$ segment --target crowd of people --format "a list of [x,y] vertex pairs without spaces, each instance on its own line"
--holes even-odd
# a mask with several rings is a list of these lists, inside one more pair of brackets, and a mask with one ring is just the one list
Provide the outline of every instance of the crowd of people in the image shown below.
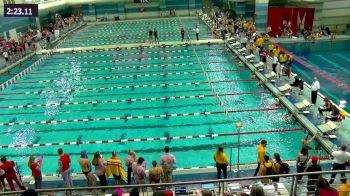
[[6,66],[18,59],[24,57],[22,56],[26,54],[37,49],[41,49],[40,43],[43,42],[49,45],[51,40],[54,36],[54,30],[61,30],[69,27],[78,22],[82,19],[79,17],[74,15],[67,17],[63,17],[59,14],[55,14],[55,23],[50,23],[46,26],[42,27],[43,28],[37,30],[29,28],[28,32],[19,33],[18,42],[13,39],[7,40],[6,41],[4,37],[0,37],[0,52],[5,60]]
[[[290,172],[290,168],[288,164],[282,160],[279,153],[273,153],[273,162],[266,151],[267,141],[262,139],[257,147],[257,167],[254,173],[254,177],[258,175],[265,176],[283,174],[287,174]],[[334,183],[336,174],[332,174],[329,181],[317,174],[308,174],[306,186],[309,195],[313,195],[315,193],[320,196],[328,196],[337,195],[346,196],[350,194],[350,185],[347,181],[345,174],[341,174],[340,183],[338,190],[331,187],[330,185]],[[297,155],[296,161],[296,170],[298,173],[309,172],[318,172],[322,170],[319,157],[310,155],[310,148],[309,144],[314,140],[315,136],[308,139],[306,138],[301,141],[301,148]],[[347,145],[343,145],[337,150],[331,153],[333,160],[332,170],[345,170],[350,160],[350,154],[347,150]],[[223,178],[227,178],[227,168],[229,164],[228,160],[223,148],[220,146],[214,154],[213,157],[216,163],[217,173],[217,178],[220,179],[223,172]],[[251,195],[258,196],[263,196],[264,194],[262,187],[254,185],[251,189]],[[262,183],[275,182],[279,182],[279,177],[270,177],[272,178],[260,180]],[[301,185],[303,176],[298,176],[297,181]]]
[[[79,159],[77,160],[81,168],[82,172],[86,178],[87,186],[96,186],[97,181],[97,177],[101,186],[107,186],[108,184],[107,178],[111,176],[114,180],[114,185],[119,185],[123,180],[126,184],[130,184],[133,182],[136,184],[146,184],[146,168],[148,164],[143,157],[138,157],[134,151],[128,149],[128,156],[125,160],[124,165],[122,160],[118,155],[117,151],[112,151],[110,158],[104,159],[99,152],[95,152],[91,161],[88,157],[87,152],[83,150]],[[152,167],[148,173],[148,179],[150,184],[163,182],[164,183],[172,183],[172,175],[176,161],[175,156],[171,154],[169,146],[164,147],[165,154],[160,157],[159,166],[156,160],[152,160]],[[20,176],[16,170],[15,163],[12,161],[8,161],[6,157],[2,157],[0,165],[0,190],[5,191],[5,183],[4,178],[7,181],[11,191],[16,191],[13,181],[16,183],[21,190],[27,190],[23,183]],[[73,187],[73,182],[71,176],[71,165],[72,161],[69,155],[63,152],[63,151],[60,147],[57,151],[58,155],[58,176],[61,176],[64,182],[65,187],[69,188]],[[28,168],[31,172],[35,183],[35,189],[42,189],[42,171],[43,157],[41,156],[36,160],[35,156],[30,156],[28,160]],[[124,169],[124,166],[128,169],[126,173]]]

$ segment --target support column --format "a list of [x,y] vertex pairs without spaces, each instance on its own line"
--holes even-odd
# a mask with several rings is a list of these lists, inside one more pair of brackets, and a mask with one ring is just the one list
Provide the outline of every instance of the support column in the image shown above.
[[269,0],[255,0],[255,13],[256,17],[255,20],[257,31],[261,32],[265,32],[267,27],[267,22],[268,6]]

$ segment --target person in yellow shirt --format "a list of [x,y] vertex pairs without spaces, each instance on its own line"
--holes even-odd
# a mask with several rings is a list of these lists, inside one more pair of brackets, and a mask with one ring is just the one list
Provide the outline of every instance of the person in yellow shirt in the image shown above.
[[339,196],[349,196],[350,194],[350,184],[348,183],[346,178],[342,178],[340,179],[341,183],[338,188]]
[[214,154],[214,161],[216,162],[217,172],[217,178],[220,179],[221,179],[221,172],[222,170],[225,180],[227,177],[227,168],[228,162],[227,157],[223,150],[223,148],[221,145]]
[[272,52],[275,47],[274,44],[269,44],[268,47],[269,52]]
[[[264,156],[264,160],[263,164],[262,162],[259,170],[259,174],[262,176],[269,175],[273,175],[273,166],[272,162],[269,161],[269,157],[270,156],[266,155]],[[262,179],[261,182],[264,183],[268,183],[269,181],[269,179]]]
[[275,46],[275,48],[273,50],[274,55],[277,57],[279,57],[280,51],[278,47],[279,46]]
[[264,39],[260,36],[259,37],[256,41],[257,48],[258,47],[261,49],[264,43]]
[[111,158],[107,160],[106,175],[107,177],[111,175],[113,175],[114,181],[115,179],[115,184],[118,185],[120,181],[121,180],[126,181],[126,177],[122,162],[117,156],[117,152],[115,151],[112,152],[112,156]]
[[254,176],[256,176],[259,171],[261,164],[265,162],[265,153],[266,153],[265,151],[267,143],[267,141],[265,140],[261,140],[260,144],[258,145],[257,150],[258,157],[257,159],[258,165],[255,171]]
[[285,52],[280,52],[279,59],[280,64],[285,64],[286,63],[288,58],[287,54],[283,53]]

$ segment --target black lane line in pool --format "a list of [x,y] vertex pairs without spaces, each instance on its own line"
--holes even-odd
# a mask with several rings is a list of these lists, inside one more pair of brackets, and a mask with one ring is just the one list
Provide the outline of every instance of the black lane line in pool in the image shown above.
[[121,47],[123,48],[116,46],[118,47],[107,49],[91,49],[75,51],[72,48],[72,52],[75,53],[91,52],[108,51],[114,51],[125,50],[136,49],[155,48],[165,48],[184,47],[194,47],[193,45],[198,46],[207,46],[209,47],[213,45],[224,45],[224,43],[211,43],[208,39],[208,42],[206,43],[194,43],[191,45],[189,44],[183,43],[185,44],[171,45],[164,44],[149,46],[143,46],[141,42],[139,46],[129,47]]
[[[149,60],[161,60],[174,59],[193,58],[198,58],[214,56],[222,57],[225,56],[232,56],[232,54],[208,54],[210,55],[200,56],[195,55],[177,56],[169,56],[163,57],[165,56],[159,57],[145,57],[129,59],[125,59],[119,60],[120,59],[108,60],[103,60],[91,61],[77,62],[76,64],[82,65],[83,64],[88,64],[103,63],[112,62],[116,63],[125,62],[131,62],[140,61],[138,62]],[[60,63],[57,65],[71,65],[74,63],[70,62],[68,63]],[[50,60],[49,58],[48,60]]]
[[165,141],[174,140],[195,139],[204,138],[225,137],[241,135],[253,135],[271,133],[292,132],[304,130],[304,128],[299,128],[297,127],[295,128],[277,129],[273,130],[253,131],[237,133],[233,133],[211,134],[196,135],[188,136],[176,136],[164,137],[146,138],[124,139],[99,140],[95,141],[87,141],[65,142],[46,143],[36,144],[32,144],[12,145],[8,145],[0,146],[0,149],[7,148],[29,147],[33,147],[54,146],[70,145],[89,144],[93,144],[114,143],[126,143],[135,142],[156,141]]
[[[102,67],[101,69],[101,65],[95,66],[86,66],[89,68],[81,68],[81,71],[98,70],[115,70],[132,69],[136,69],[154,67],[161,67],[180,66],[188,65],[201,64],[198,62],[185,62],[187,63],[179,62],[174,62],[172,63],[167,64],[159,63],[144,63],[148,65],[145,65],[133,64],[125,66],[122,64],[118,65],[112,64],[106,64],[109,66],[117,66],[115,67]],[[27,74],[33,74],[52,73],[66,73],[71,71],[70,69],[68,70],[62,70],[43,72],[30,72]],[[203,62],[204,65],[212,64],[229,63],[237,62],[240,60],[233,60],[229,61],[215,61]],[[49,64],[45,64],[41,67],[61,66],[61,65],[53,63],[47,63]]]
[[[100,94],[90,95],[92,94],[84,95],[79,95],[81,94],[75,95],[75,98],[93,98],[95,101],[97,97],[101,97],[120,96],[130,96],[131,94],[134,95],[157,94],[176,93],[187,93],[192,92],[190,93],[197,92],[202,92],[203,94],[203,91],[212,92],[210,88],[204,88],[202,89],[193,89],[189,91],[190,90],[179,90],[165,91],[167,92],[161,91],[148,91],[147,93],[143,92],[136,92],[138,93],[132,92],[133,93],[128,92],[124,93],[116,93]],[[33,97],[29,98],[27,97],[25,98],[20,98],[10,99],[0,98],[0,101],[21,101],[25,100],[27,101],[40,100],[44,98],[40,97]],[[59,95],[55,98],[61,99],[64,97]]]
[[[159,106],[153,106],[145,107],[147,106],[143,107],[130,107],[102,108],[94,108],[93,110],[94,112],[98,112],[123,111],[147,110],[151,109],[154,110],[159,109]],[[190,107],[195,107],[204,106],[202,107],[209,106],[217,106],[217,105],[214,99],[214,102],[210,103],[190,104],[188,104],[184,103],[180,105],[176,105],[168,106],[170,105],[164,106],[161,107],[164,109],[181,108]],[[22,114],[43,114],[43,111],[28,111],[26,112],[18,112],[10,114],[0,114],[0,116],[8,116]],[[63,113],[65,112],[69,112],[70,114],[74,112],[91,112],[92,109],[90,108],[88,109],[72,109],[64,110],[66,109],[62,109],[59,111]]]
[[[92,38],[100,39],[101,38],[120,37],[128,37],[143,36],[148,38],[148,34],[146,37],[145,34],[146,33],[134,33],[133,31],[131,35],[126,35],[122,32],[118,31],[114,31],[118,29],[114,28],[103,28],[103,30],[102,31],[99,27],[97,31],[103,32],[104,33],[96,37],[96,33],[90,32],[84,32],[84,35],[79,37],[75,36],[74,39],[81,38],[81,39]],[[162,31],[162,35],[177,35],[178,37],[179,33],[178,32],[168,31]],[[168,26],[173,27],[176,25],[179,23],[168,23],[171,24]],[[167,24],[162,23],[162,25],[166,25]],[[109,33],[112,31],[114,33]],[[122,27],[121,27],[122,29],[124,28]],[[138,31],[137,31],[135,32],[140,32]],[[131,30],[133,30],[132,28]],[[108,35],[105,35],[106,34]],[[92,35],[94,36],[91,36]]]
[[[107,54],[92,55],[76,56],[78,57],[73,56],[63,57],[59,57],[55,58],[54,56],[57,56],[61,54],[57,53],[51,56],[48,60],[53,59],[53,60],[58,59],[73,59],[73,60],[77,59],[86,58],[105,57],[117,57],[136,56],[141,55],[158,54],[162,55],[162,54],[182,52],[192,52],[192,50],[166,50],[162,51],[154,51],[150,52],[150,51],[131,52],[125,53]],[[198,51],[220,51],[224,51],[225,49],[226,48],[221,48],[217,49],[217,48],[212,49],[208,48],[210,49],[198,49]]]
[[[63,120],[54,120],[40,121],[22,122],[0,123],[0,126],[8,126],[34,124],[53,124],[64,123],[83,122],[104,121],[124,120],[125,121],[133,119],[162,118],[176,117],[187,116],[211,115],[220,114],[224,114],[227,112],[221,111],[214,111],[212,112],[196,112],[188,113],[166,114],[155,115],[139,116],[130,116],[118,117],[96,118],[75,119]],[[276,107],[274,108],[260,108],[254,109],[236,110],[232,110],[226,111],[229,113],[241,113],[246,112],[265,111],[282,110],[285,108],[281,107]]]
[[[98,104],[111,103],[132,102],[153,101],[157,101],[162,100],[167,101],[165,100],[184,99],[200,98],[209,97],[214,97],[217,95],[210,94],[206,94],[204,95],[199,95],[181,96],[163,97],[143,98],[137,98],[131,99],[133,98],[126,99],[112,100],[98,101],[94,101],[74,102],[67,102],[62,104],[63,105],[67,106],[68,105],[75,105]],[[39,107],[54,106],[58,106],[62,105],[58,103],[59,104],[31,104],[27,105],[11,106],[0,106],[0,108],[26,108]],[[261,91],[257,92],[250,92],[236,93],[222,94],[218,94],[218,96],[233,96],[238,95],[259,94],[265,94],[270,93],[267,91]]]
[[[123,81],[115,82],[117,81],[107,82],[107,79],[105,82],[101,83],[99,83],[89,84],[90,87],[98,85],[97,88],[99,88],[102,84],[103,86],[108,85],[114,85],[118,84],[120,85],[135,84],[135,81]],[[18,90],[37,89],[47,89],[48,86],[44,84],[43,85],[43,86],[36,85],[31,87],[19,85],[10,86],[11,88],[11,90]],[[206,79],[202,77],[204,76],[198,75],[196,75],[191,78],[183,78],[177,79],[179,78],[173,79],[170,80],[173,82],[180,82],[182,81],[187,82],[190,80],[194,81],[195,79],[197,80]],[[167,79],[166,77],[162,77],[162,79],[152,79],[148,80],[144,79],[138,82],[146,83],[151,82],[153,83],[156,82],[163,82],[167,81]],[[52,86],[49,88],[53,88]],[[82,86],[84,85],[83,83]],[[59,86],[58,88],[60,88]],[[164,88],[166,88],[165,86]]]
[[[164,129],[174,127],[174,126],[179,127],[191,127],[195,128],[203,126],[208,126],[225,125],[232,126],[232,123],[229,123],[223,116],[223,121],[208,122],[197,124],[195,124],[195,122],[183,124],[178,124],[174,125],[170,124],[158,124],[160,123],[152,124],[146,124],[129,126],[124,124],[124,125],[117,126],[119,130],[126,129],[142,130],[149,129]],[[70,127],[71,128],[58,127],[46,129],[40,128],[36,130],[36,133],[60,132],[75,131],[104,131],[108,130],[109,131],[113,131],[117,129],[114,127],[100,125],[102,126],[94,127],[80,127],[76,128]],[[0,134],[5,134],[7,133],[7,129],[4,131],[0,132]]]
[[[194,71],[190,71],[192,72],[184,71],[186,72],[175,72],[155,73],[138,74],[134,75],[125,75],[109,76],[89,77],[84,77],[69,79],[66,81],[79,81],[90,80],[109,79],[128,78],[146,77],[161,76],[181,75],[188,75],[203,74],[202,70],[198,72]],[[38,80],[40,81],[20,82],[14,82],[14,84],[24,84],[43,83],[58,82],[63,80]],[[205,71],[210,73],[221,72],[237,72],[244,71],[248,70],[248,68],[244,68],[242,69],[222,70],[217,70]],[[107,74],[102,74],[105,75]]]
[[[182,52],[192,52],[192,50],[168,50],[164,51],[156,51],[150,52],[152,51],[146,52],[148,51],[136,52],[126,53],[108,54],[92,55],[76,56],[78,57],[72,56],[56,58],[50,58],[58,55],[60,54],[55,54],[50,57],[49,59],[78,59],[85,58],[104,57],[108,57],[123,56],[138,55],[157,54],[169,53]],[[226,50],[225,48],[224,48],[218,48],[214,49],[207,49],[195,50],[198,51],[214,51],[221,50],[219,51]]]
[[[120,89],[128,89],[132,88],[133,89],[137,88],[156,87],[166,87],[177,86],[194,85],[207,84],[210,82],[186,82],[182,83],[174,83],[154,84],[137,85],[123,86],[115,86],[109,87],[89,88],[76,89],[64,90],[44,90],[40,91],[24,92],[6,93],[0,94],[0,96],[8,96],[20,94],[27,94],[25,95],[32,94],[43,94],[47,93],[64,92],[74,92],[95,91],[102,91]],[[211,81],[211,83],[220,83],[241,82],[247,82],[256,81],[256,79],[245,79],[241,80],[227,80],[215,81]]]

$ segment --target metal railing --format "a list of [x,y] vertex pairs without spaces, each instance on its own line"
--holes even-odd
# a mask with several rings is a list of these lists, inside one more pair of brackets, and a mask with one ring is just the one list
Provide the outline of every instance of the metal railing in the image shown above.
[[[35,191],[39,193],[56,192],[81,192],[86,191],[92,194],[103,194],[102,190],[109,190],[113,190],[118,189],[123,191],[128,192],[133,189],[139,189],[142,195],[151,195],[153,188],[165,187],[165,189],[176,190],[175,186],[176,187],[187,187],[188,192],[195,189],[200,190],[206,189],[204,185],[209,184],[213,185],[213,189],[219,194],[216,195],[224,195],[229,192],[232,193],[242,193],[248,190],[230,190],[230,186],[234,183],[245,183],[245,185],[259,184],[264,187],[273,185],[275,192],[282,192],[284,193],[279,195],[289,195],[294,196],[299,195],[303,193],[314,193],[312,192],[304,192],[297,178],[301,176],[314,175],[318,175],[322,176],[332,174],[345,174],[350,173],[350,170],[338,170],[334,171],[311,172],[305,173],[298,173],[278,175],[263,176],[234,178],[214,180],[191,181],[183,182],[151,184],[118,185],[112,186],[79,187],[67,188],[39,189]],[[286,179],[282,187],[281,185],[282,183],[269,182],[264,184],[259,182],[262,180],[267,180],[272,178]],[[15,191],[11,192],[6,192],[0,193],[0,195],[19,195],[24,191]],[[147,188],[150,188],[148,193]]]

